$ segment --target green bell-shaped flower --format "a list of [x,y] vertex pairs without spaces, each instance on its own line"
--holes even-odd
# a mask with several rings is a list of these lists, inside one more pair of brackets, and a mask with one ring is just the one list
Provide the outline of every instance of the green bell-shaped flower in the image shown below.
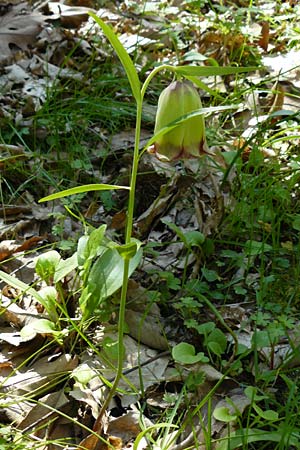
[[[153,148],[153,152],[160,160],[167,161],[172,161],[181,159],[198,158],[208,152],[205,135],[205,124],[203,115],[197,115],[187,119],[171,130],[156,139]],[[169,125],[183,116],[196,111],[202,108],[201,100],[197,90],[191,82],[187,80],[173,82],[166,88],[162,92],[159,97],[154,134],[158,133],[161,129]]]

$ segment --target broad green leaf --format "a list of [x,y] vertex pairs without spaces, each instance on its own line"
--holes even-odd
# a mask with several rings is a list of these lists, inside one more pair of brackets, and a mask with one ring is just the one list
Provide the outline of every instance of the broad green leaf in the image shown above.
[[92,379],[97,377],[98,376],[96,371],[91,368],[87,363],[82,363],[73,370],[71,374],[71,378],[72,378],[78,383],[82,384],[83,386],[87,386],[87,385]]
[[85,234],[79,238],[77,245],[77,256],[78,266],[81,268],[84,264],[86,260],[86,249],[89,236]]
[[77,255],[78,265],[80,269],[84,269],[85,273],[88,270],[92,263],[95,258],[100,256],[106,251],[108,247],[110,242],[105,236],[106,225],[103,225],[98,228],[93,230],[90,235],[84,235],[79,238],[77,246]]
[[72,271],[77,268],[78,264],[77,252],[73,254],[73,255],[65,260],[61,259],[58,264],[56,268],[53,281],[55,282],[53,283],[57,283],[67,276]]
[[50,284],[53,279],[56,269],[57,266],[61,258],[61,257],[58,252],[54,250],[50,250],[40,255],[37,259],[35,267],[35,270],[38,276],[47,283]]
[[292,216],[294,220],[293,219],[292,225],[293,229],[298,230],[296,231],[300,231],[300,214],[294,214],[296,215]]
[[25,340],[30,340],[34,338],[38,334],[47,335],[51,335],[59,345],[63,345],[63,338],[68,335],[68,330],[57,330],[54,323],[47,319],[36,319],[24,326],[20,332],[20,336]]
[[257,71],[260,67],[235,67],[227,66],[223,67],[217,66],[186,66],[182,66],[174,67],[173,66],[171,70],[181,75],[186,76],[200,76],[204,77],[213,76],[221,76],[249,72],[253,72]]
[[47,305],[46,308],[47,314],[48,312],[49,317],[52,322],[57,322],[58,318],[57,309],[57,298],[58,294],[54,286],[46,286],[39,290],[39,294],[43,299],[44,304]]
[[[270,117],[274,117],[291,116],[296,116],[294,115],[299,113],[292,110],[286,110],[282,109],[280,110],[275,111],[270,114]],[[299,134],[298,137],[299,139]]]
[[60,334],[61,332],[57,330],[53,322],[47,319],[36,319],[32,321],[31,320],[30,324],[26,325],[21,329],[20,334],[21,338],[25,340],[28,340],[34,338],[36,334],[50,334],[54,335],[56,334]]
[[198,333],[201,334],[207,335],[212,332],[215,328],[216,326],[214,322],[207,322],[198,326],[197,329]]
[[119,346],[118,341],[115,340],[108,336],[106,336],[103,340],[101,344],[103,350],[106,354],[110,361],[112,360],[116,360],[118,359],[119,351]]
[[195,354],[195,350],[194,346],[188,343],[181,342],[174,347],[173,346],[172,352],[172,356],[175,361],[180,363],[183,364],[194,364],[198,362],[208,362],[208,358],[204,356],[203,352],[199,352],[198,354]]
[[206,267],[203,267],[201,270],[203,276],[207,281],[211,282],[215,281],[220,280],[220,278],[217,272],[214,270],[207,269]]
[[243,288],[241,285],[235,285],[233,286],[234,292],[238,295],[243,295],[247,294],[247,289]]
[[195,246],[200,247],[204,243],[205,239],[205,238],[204,234],[200,232],[195,230],[196,231],[188,231],[184,233],[185,239],[189,247]]
[[215,328],[209,335],[207,338],[207,341],[210,348],[213,352],[219,356],[224,353],[227,347],[227,340],[226,336],[219,328]]
[[207,337],[207,344],[209,348],[212,352],[218,356],[221,356],[225,351],[227,347],[227,340],[226,335],[218,328],[216,328],[212,330],[212,331]]
[[136,242],[130,242],[130,243],[122,245],[117,246],[116,248],[118,252],[122,257],[125,260],[130,260],[136,254],[137,250],[138,247]]
[[256,256],[263,253],[269,252],[273,250],[272,246],[264,242],[256,241],[252,240],[248,240],[245,245],[244,251],[247,256]]
[[213,353],[219,357],[221,357],[222,353],[223,353],[221,347],[218,342],[212,341],[211,341],[207,343],[208,349],[213,352]]
[[252,402],[255,401],[259,401],[269,398],[265,395],[258,395],[257,392],[258,389],[256,387],[252,386],[247,386],[244,391],[244,393]]
[[104,245],[102,245],[105,237],[106,225],[102,225],[98,228],[93,230],[88,237],[84,236],[84,238],[78,246],[78,250],[80,249],[80,252],[78,251],[78,259],[82,262],[82,266],[87,260],[91,260],[100,255],[103,251]]
[[272,410],[264,410],[261,408],[255,403],[253,403],[252,407],[260,417],[270,422],[271,421],[277,421],[278,419],[278,414],[276,411]]
[[228,423],[237,419],[237,415],[235,414],[231,414],[229,408],[224,406],[223,407],[219,407],[214,409],[213,414],[214,418],[217,420]]
[[50,195],[39,199],[39,202],[50,201],[56,199],[61,198],[72,195],[84,193],[94,191],[115,190],[122,189],[130,190],[130,186],[123,186],[104,184],[86,184],[88,185],[84,185],[72,188],[56,193]]
[[[79,301],[83,314],[84,319],[90,317],[106,298],[115,293],[123,284],[124,260],[117,250],[114,248],[108,248],[94,263],[90,271],[87,281],[87,285],[82,294]],[[141,259],[142,253],[141,248],[130,261],[129,264],[129,276],[131,275],[138,265]]]
[[174,223],[164,219],[161,219],[162,223],[163,223],[168,226],[171,230],[175,232],[180,239],[182,241],[186,248],[190,249],[190,247],[195,246],[201,246],[205,240],[205,237],[201,232],[197,231],[191,231],[185,232],[179,227]]
[[137,103],[141,103],[140,81],[137,72],[133,63],[127,52],[110,26],[106,24],[103,20],[94,13],[93,12],[89,12],[90,15],[95,21],[102,29],[105,35],[114,49],[118,56],[126,72],[127,77],[129,81],[133,95]]
[[165,219],[161,219],[161,222],[168,226],[171,230],[175,232],[176,234],[180,239],[187,248],[188,246],[188,244],[184,233],[181,229],[181,228],[176,225],[176,224]]
[[252,336],[251,342],[253,347],[256,349],[260,349],[265,347],[269,347],[271,344],[270,335],[267,330],[256,330]]
[[181,288],[181,281],[180,279],[175,277],[173,273],[168,271],[161,271],[159,272],[158,273],[160,278],[165,281],[169,289],[176,290],[180,290]]
[[[97,285],[97,293],[101,298],[105,298],[111,295],[122,286],[123,280],[124,259],[120,255],[118,251],[114,249],[109,249],[101,256],[100,256],[93,266],[90,273],[88,280]],[[129,269],[129,276],[131,275],[141,260],[142,252],[140,249],[132,259],[131,258]]]

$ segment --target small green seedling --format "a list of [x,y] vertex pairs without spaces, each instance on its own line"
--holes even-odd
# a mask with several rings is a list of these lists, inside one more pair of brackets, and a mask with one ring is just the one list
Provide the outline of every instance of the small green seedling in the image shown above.
[[172,356],[175,361],[181,364],[193,364],[201,362],[201,363],[205,363],[209,361],[209,359],[205,356],[203,352],[200,352],[196,354],[195,348],[192,344],[182,342],[182,343],[177,344],[172,350]]

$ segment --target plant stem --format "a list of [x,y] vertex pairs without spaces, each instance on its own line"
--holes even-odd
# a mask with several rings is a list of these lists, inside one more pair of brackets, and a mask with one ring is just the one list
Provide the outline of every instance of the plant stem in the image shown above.
[[233,339],[234,343],[234,350],[226,366],[226,367],[230,367],[236,355],[238,348],[238,340],[236,335],[233,330],[229,327],[219,311],[217,309],[208,299],[206,296],[201,295],[199,298],[204,301],[211,310],[212,311],[223,326],[226,329]]
[[133,224],[134,209],[135,199],[135,192],[137,175],[139,159],[139,148],[141,128],[142,112],[142,99],[141,103],[137,105],[136,127],[135,132],[135,142],[133,160],[133,164],[131,174],[131,178],[129,196],[128,206],[127,213],[127,222],[126,229],[125,244],[129,244],[131,240]]
[[[118,387],[119,382],[122,376],[123,369],[124,349],[124,330],[125,318],[126,302],[129,273],[129,266],[130,260],[126,258],[124,261],[124,269],[119,310],[118,331],[118,361],[116,375],[113,384],[107,397],[103,404],[98,417],[93,428],[94,432],[101,433],[102,423],[102,418],[106,410]],[[129,195],[127,214],[127,221],[125,239],[125,244],[130,244],[132,233],[134,212],[135,196],[135,191],[139,158],[139,149],[142,113],[142,100],[137,106],[134,153],[133,158]]]
[[[149,74],[144,83],[141,90],[141,97],[140,102],[137,102],[135,137],[135,141],[133,159],[131,174],[129,196],[127,212],[127,220],[125,238],[125,244],[129,244],[131,240],[132,235],[134,211],[136,182],[138,169],[139,157],[139,148],[141,128],[142,112],[143,99],[147,88],[151,80],[159,71],[167,69],[173,71],[173,66],[163,65],[156,68]],[[124,262],[123,282],[122,286],[119,310],[118,331],[118,361],[116,375],[113,384],[107,397],[103,404],[94,426],[93,431],[100,435],[102,430],[102,419],[104,414],[117,390],[119,382],[122,376],[123,369],[124,349],[124,329],[127,291],[129,275],[129,266],[130,260],[126,258]]]
[[173,66],[167,65],[161,65],[152,70],[146,79],[142,87],[141,92],[141,97],[143,102],[143,99],[148,86],[152,79],[159,71],[164,70],[169,70],[173,72],[176,72],[176,70]]

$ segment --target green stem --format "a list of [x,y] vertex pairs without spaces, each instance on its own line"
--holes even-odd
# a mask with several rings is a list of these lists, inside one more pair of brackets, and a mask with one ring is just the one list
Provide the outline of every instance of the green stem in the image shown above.
[[161,65],[163,66],[159,66],[152,70],[153,71],[149,74],[144,83],[141,90],[141,94],[142,102],[144,97],[144,96],[148,86],[152,79],[159,71],[164,70],[168,70],[172,72],[176,72],[176,68],[172,66],[168,65]]
[[[163,65],[156,68],[149,74],[142,87],[141,92],[141,100],[137,104],[137,105],[134,152],[129,194],[127,213],[127,221],[125,237],[125,244],[129,244],[131,240],[132,235],[134,211],[135,199],[135,191],[139,160],[139,148],[141,128],[142,112],[143,99],[147,88],[151,80],[159,71],[168,69],[169,70],[174,71],[173,66]],[[111,401],[117,390],[119,382],[122,376],[123,369],[124,349],[124,331],[126,304],[127,291],[129,275],[129,264],[130,260],[126,258],[124,262],[123,282],[122,286],[119,310],[118,331],[118,362],[116,375],[111,389],[102,406],[101,410],[94,426],[94,432],[101,433],[102,423],[102,418]]]
[[[94,431],[99,432],[102,422],[102,418],[106,410],[118,387],[119,382],[122,376],[124,353],[124,330],[125,318],[126,302],[129,273],[129,266],[130,260],[126,258],[124,261],[124,266],[123,279],[119,309],[118,332],[118,361],[116,375],[110,391],[102,407],[94,427]],[[132,233],[134,212],[135,196],[135,191],[139,158],[139,147],[141,126],[142,110],[142,100],[137,106],[135,137],[135,142],[130,187],[127,214],[127,221],[125,239],[125,244],[130,244]]]
[[232,363],[236,355],[238,348],[238,340],[236,335],[233,330],[229,327],[219,311],[217,309],[205,296],[201,295],[199,298],[204,301],[211,310],[212,311],[223,326],[226,329],[233,339],[234,343],[234,350],[232,355],[228,361],[227,366],[225,367],[229,367]]
[[127,213],[127,219],[126,232],[125,243],[129,244],[131,240],[133,224],[134,209],[135,199],[135,192],[137,175],[139,159],[139,148],[141,128],[142,112],[142,108],[143,96],[140,104],[137,104],[136,126],[135,133],[135,142],[133,160],[133,164],[131,174],[131,178],[129,196],[128,206]]
[[[142,101],[137,106],[136,126],[135,133],[135,141],[132,170],[127,213],[127,220],[125,240],[125,244],[129,244],[131,240],[132,234],[135,199],[135,191],[138,168],[139,156],[139,148],[141,127],[142,111]],[[124,261],[124,270],[119,311],[118,332],[118,363],[116,376],[109,395],[109,401],[117,390],[118,384],[122,376],[124,353],[124,330],[125,318],[126,302],[129,273],[129,264],[130,260],[126,258]]]

